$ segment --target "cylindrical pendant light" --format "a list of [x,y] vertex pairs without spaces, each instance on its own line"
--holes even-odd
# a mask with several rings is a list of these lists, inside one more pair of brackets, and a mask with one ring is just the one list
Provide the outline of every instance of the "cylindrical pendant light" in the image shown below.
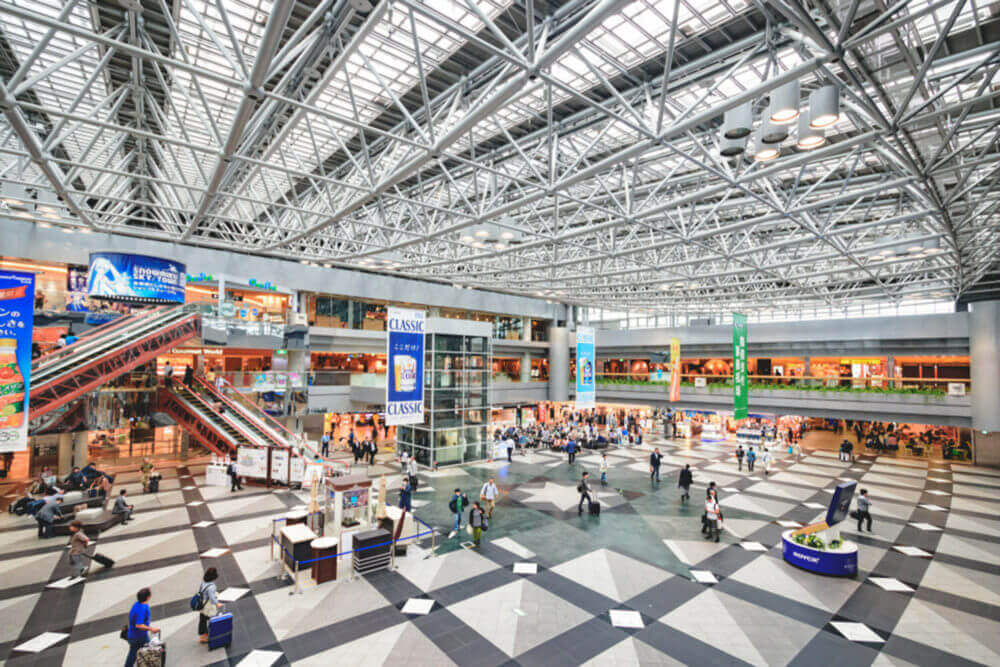
[[723,135],[725,139],[737,139],[749,136],[752,130],[752,106],[750,101],[725,112],[724,116],[723,131]]
[[780,155],[780,146],[776,143],[765,142],[762,137],[764,128],[763,126],[754,133],[753,142],[753,156],[756,161],[761,162],[772,160],[776,158]]
[[836,123],[840,118],[839,95],[839,88],[835,85],[826,85],[812,92],[809,97],[809,107],[810,127],[818,129],[828,127]]
[[788,127],[785,125],[775,124],[768,119],[764,119],[761,124],[760,131],[760,137],[763,143],[768,144],[779,144],[788,138]]
[[770,120],[777,124],[790,124],[799,116],[800,90],[799,81],[795,79],[777,88],[771,92],[769,111]]
[[732,157],[740,155],[745,152],[748,138],[744,135],[742,138],[729,138],[724,135],[720,138],[720,155],[727,157]]
[[811,150],[822,146],[825,142],[825,137],[822,129],[812,128],[806,115],[800,115],[798,122],[798,129],[797,144],[798,148],[805,150]]

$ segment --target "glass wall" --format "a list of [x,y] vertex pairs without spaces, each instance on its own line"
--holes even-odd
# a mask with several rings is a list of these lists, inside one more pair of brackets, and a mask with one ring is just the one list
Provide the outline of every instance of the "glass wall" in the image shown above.
[[487,430],[490,412],[489,398],[491,359],[490,341],[487,337],[441,334],[427,334],[425,344],[425,418],[422,424],[398,427],[397,440],[399,449],[408,451],[420,464],[429,466],[454,464],[486,459],[488,455],[488,443]]

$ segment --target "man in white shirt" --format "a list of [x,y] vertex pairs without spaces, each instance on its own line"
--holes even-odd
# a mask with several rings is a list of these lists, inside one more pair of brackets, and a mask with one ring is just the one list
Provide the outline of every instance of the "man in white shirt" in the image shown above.
[[768,475],[769,469],[772,458],[772,456],[767,448],[765,446],[761,459],[764,469],[765,477],[769,476]]
[[495,502],[499,495],[499,490],[495,483],[493,478],[490,478],[487,483],[484,484],[481,490],[480,499],[484,501],[486,506],[487,518],[491,518],[495,506]]
[[718,503],[715,497],[710,493],[706,496],[705,509],[705,517],[707,528],[706,539],[711,539],[714,535],[714,542],[720,542],[720,531],[721,511]]

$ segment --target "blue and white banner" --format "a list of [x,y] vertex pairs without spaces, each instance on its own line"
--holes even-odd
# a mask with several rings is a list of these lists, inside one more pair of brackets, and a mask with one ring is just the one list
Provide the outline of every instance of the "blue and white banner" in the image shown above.
[[595,328],[578,326],[576,337],[576,384],[575,407],[579,409],[591,409],[595,407],[596,398],[595,369]]
[[390,426],[420,423],[424,422],[424,338],[427,314],[423,311],[389,307],[387,315],[387,368],[385,425]]
[[0,453],[27,450],[31,359],[33,328],[34,287],[35,281],[34,274],[14,271],[0,271]]
[[88,275],[88,294],[92,297],[106,298],[137,302],[156,303],[183,303],[185,299],[186,269],[185,264],[151,256],[108,252],[91,253]]

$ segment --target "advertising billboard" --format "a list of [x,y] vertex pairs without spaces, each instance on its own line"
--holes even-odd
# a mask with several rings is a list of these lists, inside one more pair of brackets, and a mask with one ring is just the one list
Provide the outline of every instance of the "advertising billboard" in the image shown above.
[[90,254],[87,288],[88,296],[141,303],[183,303],[185,298],[185,264],[151,256],[109,252],[98,252]]
[[424,375],[424,339],[427,315],[422,311],[389,307],[387,315],[388,330],[387,345],[386,415],[385,424],[389,426],[422,423],[424,419],[423,379]]
[[577,330],[576,365],[576,386],[575,405],[577,409],[591,409],[595,407],[596,398],[595,345],[595,329],[591,327],[579,326]]
[[12,452],[26,450],[27,446],[34,297],[34,275],[30,273],[0,270],[0,452]]
[[681,344],[679,338],[670,338],[670,361],[671,379],[669,401],[674,402],[679,401],[680,393],[681,371]]
[[748,416],[749,396],[747,357],[747,347],[748,329],[746,316],[738,313],[733,313],[733,383],[734,419],[744,419]]

